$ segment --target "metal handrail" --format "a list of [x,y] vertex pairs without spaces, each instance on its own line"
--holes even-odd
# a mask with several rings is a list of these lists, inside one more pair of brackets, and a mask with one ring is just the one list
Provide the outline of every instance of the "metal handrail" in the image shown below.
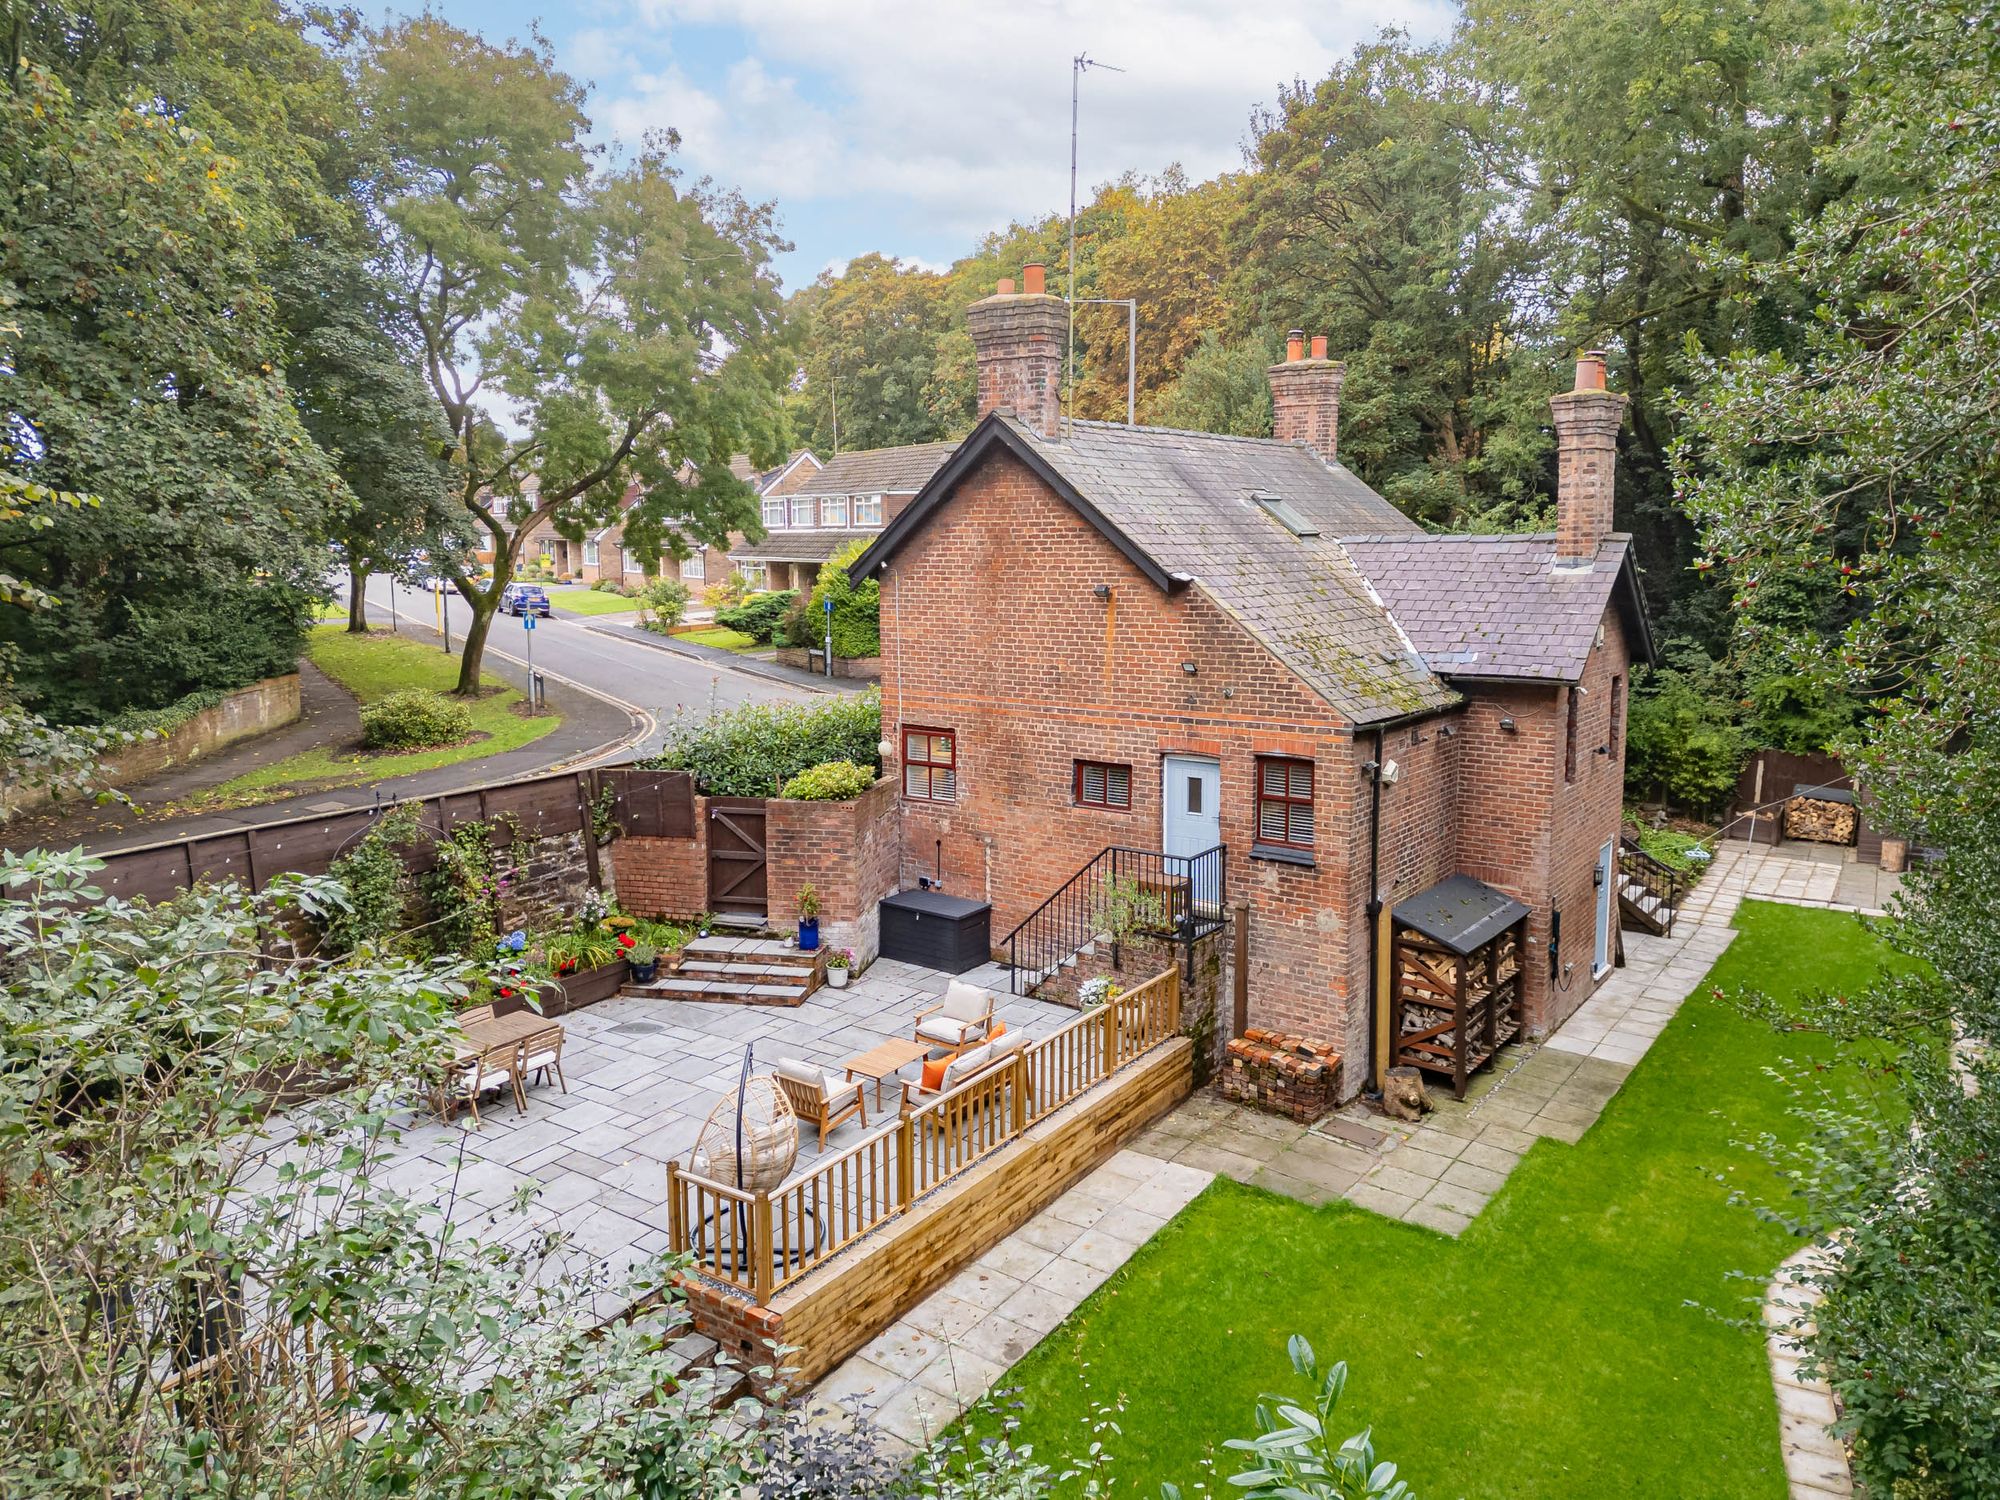
[[[1163,923],[1147,928],[1185,946],[1188,974],[1193,975],[1193,943],[1221,929],[1226,905],[1226,846],[1218,845],[1194,855],[1171,855],[1162,851],[1125,846],[1106,846],[1005,935],[1012,993],[1023,993],[1023,973],[1036,975],[1029,988],[1104,933],[1099,889],[1128,878],[1163,901]],[[1117,933],[1112,933],[1114,962],[1118,962]]]
[[1665,913],[1666,934],[1670,935],[1684,889],[1683,877],[1671,867],[1644,849],[1631,834],[1620,834],[1620,874],[1628,873],[1661,902]]

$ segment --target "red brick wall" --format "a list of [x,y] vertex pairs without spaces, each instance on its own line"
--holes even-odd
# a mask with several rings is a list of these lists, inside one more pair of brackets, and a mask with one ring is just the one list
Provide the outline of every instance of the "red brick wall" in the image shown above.
[[[1161,760],[1174,752],[1217,757],[1221,770],[1221,835],[1230,848],[1230,890],[1253,901],[1250,990],[1252,1022],[1277,1029],[1365,1040],[1365,1018],[1349,1015],[1353,894],[1347,851],[1353,847],[1358,774],[1348,732],[1329,709],[1196,588],[1165,596],[1076,513],[1009,455],[996,454],[966,480],[889,567],[883,581],[884,731],[900,755],[902,725],[945,727],[958,735],[959,793],[954,805],[903,802],[902,884],[936,873],[940,844],[946,891],[993,901],[995,942],[1108,844],[1157,849],[1162,839]],[[1316,864],[1310,868],[1251,858],[1255,756],[1268,752],[1316,760]],[[1079,757],[1131,766],[1132,807],[1118,812],[1073,806],[1073,764]],[[1113,590],[1109,603],[1092,596],[1099,582]]]
[[787,931],[796,928],[796,896],[803,885],[812,884],[821,902],[821,941],[825,946],[851,948],[859,964],[871,962],[879,950],[879,901],[897,889],[899,830],[895,782],[886,777],[859,798],[844,802],[812,802],[769,800],[766,804],[767,873],[771,927]]
[[[1570,1014],[1596,986],[1591,969],[1595,914],[1593,871],[1600,846],[1617,837],[1622,819],[1624,744],[1609,756],[1594,754],[1609,732],[1611,678],[1621,678],[1620,695],[1629,693],[1629,656],[1615,611],[1606,613],[1604,644],[1593,651],[1582,680],[1587,692],[1580,701],[1576,782],[1564,782],[1567,688],[1503,685],[1474,690],[1463,718],[1463,769],[1459,789],[1459,860],[1462,871],[1507,891],[1531,906],[1524,1006],[1529,1033],[1545,1034]],[[1562,912],[1561,958],[1573,967],[1560,983],[1550,983],[1547,955],[1551,910]],[[1500,728],[1502,718],[1514,720],[1512,733]]]
[[609,846],[619,902],[628,912],[641,916],[683,919],[698,916],[707,909],[707,855],[705,798],[695,798],[695,837],[684,839],[619,837]]

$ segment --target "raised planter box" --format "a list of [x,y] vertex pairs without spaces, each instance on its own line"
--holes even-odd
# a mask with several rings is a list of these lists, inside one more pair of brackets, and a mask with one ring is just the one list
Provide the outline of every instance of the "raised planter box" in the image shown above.
[[[622,959],[613,963],[578,972],[557,980],[544,982],[541,987],[542,1015],[555,1017],[611,997],[617,993],[625,981],[627,966]],[[493,1004],[496,1017],[531,1008],[519,996],[506,999],[496,998]]]

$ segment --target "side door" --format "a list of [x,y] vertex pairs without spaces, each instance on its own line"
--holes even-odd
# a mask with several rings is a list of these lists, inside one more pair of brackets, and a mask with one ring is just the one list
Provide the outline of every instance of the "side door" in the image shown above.
[[[1200,854],[1220,844],[1220,765],[1215,759],[1170,754],[1163,759],[1163,819],[1162,850],[1167,856],[1185,858]],[[1218,900],[1218,873],[1209,861],[1195,871],[1197,888],[1192,893],[1197,904],[1209,904]]]

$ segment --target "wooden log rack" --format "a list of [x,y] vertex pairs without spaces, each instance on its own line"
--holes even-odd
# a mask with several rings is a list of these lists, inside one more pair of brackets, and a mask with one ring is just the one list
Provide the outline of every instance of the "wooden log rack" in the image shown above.
[[1403,919],[1401,907],[1394,924],[1392,952],[1392,1031],[1395,1066],[1413,1066],[1450,1079],[1456,1097],[1463,1099],[1470,1077],[1520,1032],[1522,1021],[1522,964],[1526,948],[1527,908],[1465,877],[1454,877],[1465,889],[1455,892],[1461,906],[1483,901],[1487,915],[1455,929],[1431,920],[1421,927]]

